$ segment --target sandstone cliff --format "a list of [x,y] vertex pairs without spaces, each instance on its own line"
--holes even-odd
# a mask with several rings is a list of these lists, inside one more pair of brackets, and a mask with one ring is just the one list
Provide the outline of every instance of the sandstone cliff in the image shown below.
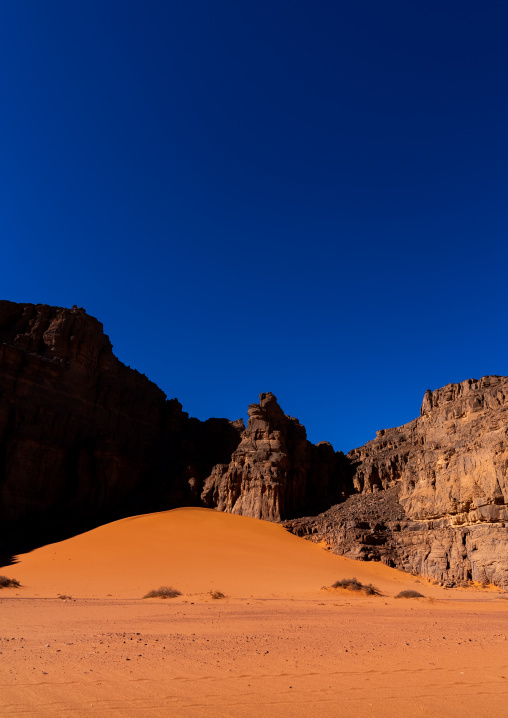
[[356,558],[380,559],[393,566],[449,583],[467,580],[484,581],[508,587],[508,378],[494,376],[450,385],[433,392],[426,391],[419,418],[401,427],[379,431],[375,440],[349,453],[356,495],[319,516],[288,523],[288,527],[297,534],[329,542],[334,551]]
[[401,427],[378,432],[376,439],[348,454],[355,466],[354,484],[357,491],[364,492],[387,487],[395,481],[400,482],[400,502],[409,517],[415,519],[449,518],[452,525],[463,525],[485,521],[490,522],[508,521],[508,379],[504,377],[485,377],[479,380],[470,380],[457,384],[451,384],[432,393],[426,391],[419,418]]
[[328,542],[334,551],[365,560],[376,560],[450,584],[468,580],[487,581],[508,588],[508,378],[495,376],[450,385],[425,395],[419,418],[400,427],[379,431],[375,439],[345,456],[325,442],[311,445],[299,420],[285,415],[273,394],[260,394],[260,403],[250,406],[248,425],[223,419],[191,420],[176,399],[170,400],[150,380],[118,361],[100,323],[80,308],[71,309],[0,301],[0,529],[4,537],[33,536],[38,543],[53,539],[59,530],[75,532],[112,518],[187,505],[203,505],[225,511],[275,521],[287,519],[286,526],[299,535]]
[[294,418],[285,415],[272,393],[261,393],[260,403],[251,405],[248,411],[249,419],[240,444],[232,456],[230,463],[217,465],[205,483],[202,498],[205,505],[224,511],[274,521],[325,507],[345,497],[349,491],[343,453],[336,453],[326,441],[314,446],[307,440],[305,428]]
[[177,400],[167,400],[165,394],[144,376],[122,364],[113,354],[111,344],[100,323],[80,308],[71,309],[0,301],[0,525],[3,531],[40,531],[45,537],[60,525],[77,526],[109,516],[198,503],[203,480],[218,461],[227,461],[238,444],[242,427],[218,418],[204,423],[188,417]]

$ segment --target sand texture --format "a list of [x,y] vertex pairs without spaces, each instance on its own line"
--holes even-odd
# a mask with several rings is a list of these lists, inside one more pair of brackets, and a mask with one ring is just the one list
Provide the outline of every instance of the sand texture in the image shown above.
[[[360,716],[506,716],[508,701],[508,602],[499,591],[441,588],[378,563],[354,562],[290,534],[279,525],[203,509],[181,509],[122,520],[19,557],[17,564],[1,568],[0,573],[18,579],[23,587],[0,589],[0,716],[20,716],[212,716]],[[322,590],[336,580],[353,576],[365,583],[373,583],[383,595],[370,597],[342,590]],[[161,585],[173,585],[183,593],[174,599],[141,599],[146,592]],[[394,599],[397,592],[409,589],[421,591],[424,599]],[[226,599],[212,599],[209,590],[224,592]]]

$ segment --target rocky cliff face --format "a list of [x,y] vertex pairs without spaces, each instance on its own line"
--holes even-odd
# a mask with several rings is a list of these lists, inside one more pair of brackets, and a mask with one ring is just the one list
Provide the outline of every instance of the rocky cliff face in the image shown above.
[[22,305],[0,300],[0,521],[3,531],[17,528],[49,531],[59,524],[79,525],[81,521],[117,514],[197,503],[203,480],[216,462],[227,460],[239,442],[241,428],[219,418],[205,423],[189,419],[177,400],[167,400],[165,394],[144,376],[122,364],[113,354],[111,344],[100,323],[80,308],[65,309],[43,305]]
[[348,454],[353,472],[353,485],[358,494],[321,515],[288,524],[295,533],[319,540],[326,539],[335,551],[355,558],[380,559],[393,566],[449,583],[467,580],[484,581],[508,587],[508,378],[495,376],[453,384],[425,394],[419,418],[398,428],[379,431],[374,440]]
[[479,380],[470,380],[457,384],[451,384],[432,393],[426,391],[419,418],[401,427],[378,432],[376,439],[348,454],[355,467],[354,485],[357,491],[366,492],[388,487],[395,481],[400,482],[400,502],[409,518],[421,520],[449,517],[451,525],[464,525],[486,522],[508,522],[508,379],[504,377],[485,377]]
[[285,415],[273,394],[260,394],[260,403],[250,406],[248,425],[223,419],[191,420],[176,399],[169,400],[150,380],[118,361],[100,323],[77,306],[70,309],[0,301],[0,530],[5,535],[34,535],[40,543],[52,539],[59,529],[76,531],[113,518],[186,505],[201,505],[273,521],[288,519],[286,526],[299,535],[328,542],[334,551],[356,558],[376,560],[450,584],[474,579],[508,587],[508,378],[495,376],[453,384],[425,394],[419,418],[401,427],[379,431],[375,439],[345,456],[325,442],[312,446],[298,420]]
[[238,447],[233,454],[229,463],[216,465],[205,483],[202,498],[205,505],[224,511],[274,521],[325,507],[347,495],[348,490],[344,456],[340,453],[336,454],[330,444],[322,442],[316,446],[307,441],[305,428],[294,418],[285,415],[272,393],[262,393],[259,404],[252,404],[248,409],[249,420]]

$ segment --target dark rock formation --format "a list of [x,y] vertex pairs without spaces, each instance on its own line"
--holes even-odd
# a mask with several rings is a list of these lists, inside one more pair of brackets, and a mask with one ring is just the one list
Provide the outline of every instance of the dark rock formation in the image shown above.
[[3,533],[40,532],[42,540],[60,527],[81,527],[108,517],[198,503],[203,481],[217,462],[227,460],[238,444],[242,427],[216,418],[204,423],[188,417],[177,400],[167,400],[165,394],[143,375],[125,366],[113,355],[111,344],[100,323],[80,308],[64,309],[42,305],[22,305],[0,300],[0,524]]
[[187,505],[203,505],[243,515],[277,521],[286,519],[289,530],[315,540],[326,540],[334,551],[356,558],[376,560],[450,584],[470,579],[508,586],[508,378],[495,376],[453,384],[425,394],[419,418],[401,427],[379,431],[375,439],[345,456],[325,442],[312,446],[298,420],[285,415],[272,394],[260,394],[260,403],[251,405],[246,429],[241,421],[190,419],[176,399],[170,400],[150,380],[118,361],[100,323],[77,306],[70,309],[0,301],[0,528],[4,542],[25,538],[40,543],[123,516]]
[[230,463],[217,465],[205,483],[202,498],[205,505],[229,512],[274,521],[326,507],[346,496],[349,491],[344,455],[340,452],[336,454],[326,441],[314,446],[307,440],[305,428],[294,418],[285,415],[273,394],[264,392],[260,397],[260,403],[251,405],[248,411],[249,419],[240,444],[232,456]]
[[485,377],[447,386],[425,394],[420,417],[398,428],[379,431],[374,440],[348,454],[354,472],[353,484],[358,494],[318,516],[287,523],[291,531],[317,540],[326,540],[335,552],[356,558],[381,560],[392,566],[451,584],[465,580],[484,581],[508,587],[508,377]]

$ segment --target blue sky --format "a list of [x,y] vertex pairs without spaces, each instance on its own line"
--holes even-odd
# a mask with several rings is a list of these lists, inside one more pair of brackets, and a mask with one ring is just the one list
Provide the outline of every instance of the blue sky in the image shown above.
[[193,416],[239,418],[263,390],[275,392],[284,410],[305,423],[311,441],[328,440],[344,452],[372,438],[376,429],[401,424],[417,416],[424,390],[473,377],[507,373],[507,191],[508,179],[507,4],[503,2],[281,2],[203,2],[18,0],[0,5],[0,225],[3,263],[1,297],[15,301],[82,307],[101,320],[119,358],[151,378]]

